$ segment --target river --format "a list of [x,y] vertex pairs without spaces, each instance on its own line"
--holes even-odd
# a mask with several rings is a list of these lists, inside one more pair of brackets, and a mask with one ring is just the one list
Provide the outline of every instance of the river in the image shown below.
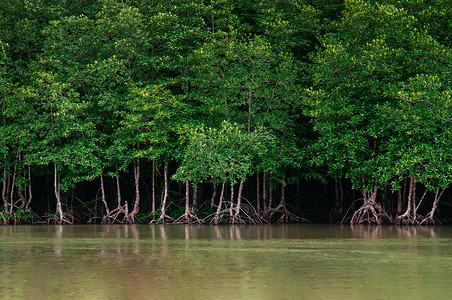
[[290,224],[285,225],[232,226],[178,225],[120,225],[6,226],[0,227],[0,260],[1,266],[0,299],[229,299],[449,299],[452,295],[452,227],[427,227],[369,226]]

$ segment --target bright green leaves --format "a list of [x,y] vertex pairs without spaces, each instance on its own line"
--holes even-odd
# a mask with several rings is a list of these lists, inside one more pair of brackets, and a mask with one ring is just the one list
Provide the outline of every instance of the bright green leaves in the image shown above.
[[175,146],[178,144],[176,135],[177,129],[183,121],[183,114],[180,114],[184,104],[168,90],[162,85],[154,85],[141,88],[136,88],[132,89],[128,98],[123,107],[124,111],[120,112],[122,119],[120,123],[121,127],[118,131],[117,139],[127,144],[129,149],[133,147],[132,157],[164,158],[167,159],[174,156],[176,151]]
[[[396,95],[397,103],[393,109],[388,106],[381,107],[381,111],[392,137],[386,147],[388,159],[393,162],[387,166],[391,166],[393,176],[401,178],[408,175],[415,176],[416,180],[433,190],[438,186],[445,187],[449,185],[452,179],[450,175],[451,165],[450,147],[452,122],[452,100],[450,87],[444,86],[438,76],[432,75],[419,75],[402,84]],[[383,169],[385,173],[389,171],[388,167]]]
[[193,86],[191,95],[196,100],[207,106],[204,111],[212,115],[246,125],[249,130],[263,125],[283,130],[287,123],[282,123],[288,120],[280,116],[286,112],[279,110],[293,99],[294,82],[296,74],[292,57],[286,53],[274,54],[269,44],[259,37],[240,39],[233,33],[229,34],[223,33],[222,38],[218,37],[211,42],[206,44],[194,53],[190,60],[192,66],[190,80]]
[[[421,132],[425,136],[433,136],[431,125],[438,119],[425,115],[425,118],[406,107],[407,103],[399,102],[400,97],[408,97],[405,92],[398,90],[399,83],[407,81],[411,78],[432,78],[422,74],[446,74],[450,72],[450,50],[439,44],[423,29],[417,28],[417,20],[412,14],[397,3],[386,4],[374,4],[367,1],[346,1],[346,7],[338,31],[327,35],[321,40],[324,50],[312,56],[315,66],[313,77],[316,88],[308,91],[307,109],[306,114],[313,118],[314,128],[320,135],[312,150],[318,154],[313,161],[320,165],[328,165],[333,174],[342,169],[357,187],[371,188],[377,179],[381,185],[394,175],[380,174],[382,169],[389,173],[391,159],[386,158],[392,150],[390,144],[397,144],[396,149],[406,149],[406,142],[415,143],[415,138],[402,139],[402,135],[389,126],[410,127],[404,131],[413,134]],[[407,123],[389,121],[396,116],[403,116],[411,121]],[[431,99],[425,99],[423,110],[431,110]],[[440,75],[438,80],[445,83],[450,80],[446,76]],[[410,94],[417,79],[410,79]],[[424,93],[417,83],[416,88],[418,92]],[[420,101],[417,105],[418,112],[422,111]],[[395,104],[400,105],[399,110],[394,110]],[[424,84],[425,89],[430,85]]]
[[[187,77],[191,85],[187,98],[195,104],[198,104],[198,108],[203,117],[199,122],[215,128],[220,123],[226,120],[244,126],[249,133],[263,127],[278,140],[273,144],[267,144],[268,151],[255,160],[255,169],[261,171],[273,172],[280,170],[294,162],[285,160],[295,157],[296,150],[295,132],[297,115],[293,112],[297,101],[296,79],[299,71],[292,55],[285,52],[275,53],[270,44],[263,38],[258,36],[239,38],[235,32],[230,33],[217,33],[215,39],[205,44],[191,56],[189,61],[191,68]],[[283,155],[281,144],[287,146],[294,155]]]
[[265,152],[272,138],[265,132],[261,130],[256,130],[252,132],[246,131],[242,126],[224,121],[219,129],[204,126],[200,126],[192,129],[188,128],[187,136],[188,140],[187,148],[180,167],[174,177],[181,181],[190,180],[196,184],[207,180],[224,182],[227,181],[234,184],[239,180],[244,180],[255,171],[256,159]]

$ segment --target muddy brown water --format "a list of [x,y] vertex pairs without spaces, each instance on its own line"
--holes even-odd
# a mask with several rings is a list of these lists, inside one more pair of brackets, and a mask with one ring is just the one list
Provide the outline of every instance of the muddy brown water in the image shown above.
[[0,299],[369,299],[452,299],[452,227],[439,226],[433,227],[361,226],[293,224],[289,225],[225,226],[168,225],[164,226],[146,225],[0,226]]

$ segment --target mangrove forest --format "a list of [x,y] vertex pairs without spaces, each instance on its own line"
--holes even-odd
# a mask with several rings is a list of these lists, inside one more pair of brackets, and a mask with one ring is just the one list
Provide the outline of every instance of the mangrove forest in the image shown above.
[[0,177],[1,184],[0,224],[113,224],[117,223],[250,224],[285,222],[328,222],[415,225],[441,224],[452,221],[452,43],[452,0],[192,0],[2,0],[0,4]]

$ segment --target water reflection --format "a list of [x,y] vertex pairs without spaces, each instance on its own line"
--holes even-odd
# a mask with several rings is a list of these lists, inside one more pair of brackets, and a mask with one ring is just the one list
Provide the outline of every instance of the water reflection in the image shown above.
[[368,238],[372,239],[391,238],[397,237],[398,238],[412,238],[420,235],[423,237],[436,238],[435,230],[439,228],[430,226],[431,227],[405,226],[387,226],[365,225],[342,225],[347,229],[349,226],[353,238]]
[[[452,268],[452,255],[449,248],[452,243],[452,230],[448,227],[353,226],[339,225],[285,224],[257,226],[218,226],[188,225],[154,226],[144,225],[32,226],[0,227],[0,260],[2,264],[1,299],[198,299],[202,298],[269,299],[418,299],[424,297],[442,299],[452,293],[452,288],[448,282]],[[371,269],[372,280],[362,280],[368,276]]]
[[413,238],[417,236],[435,238],[441,233],[449,231],[446,227],[389,226],[355,225],[339,225],[285,224],[280,225],[236,225],[232,226],[180,225],[102,225],[61,225],[29,226],[2,226],[0,232],[0,238],[13,237],[20,235],[24,237],[32,238],[38,235],[51,235],[55,241],[68,238],[87,238],[94,237],[102,239],[125,239],[129,240],[156,239],[164,241],[171,239],[183,239],[187,240],[196,239],[223,240],[258,240],[291,239],[358,238],[372,239],[393,238]]

